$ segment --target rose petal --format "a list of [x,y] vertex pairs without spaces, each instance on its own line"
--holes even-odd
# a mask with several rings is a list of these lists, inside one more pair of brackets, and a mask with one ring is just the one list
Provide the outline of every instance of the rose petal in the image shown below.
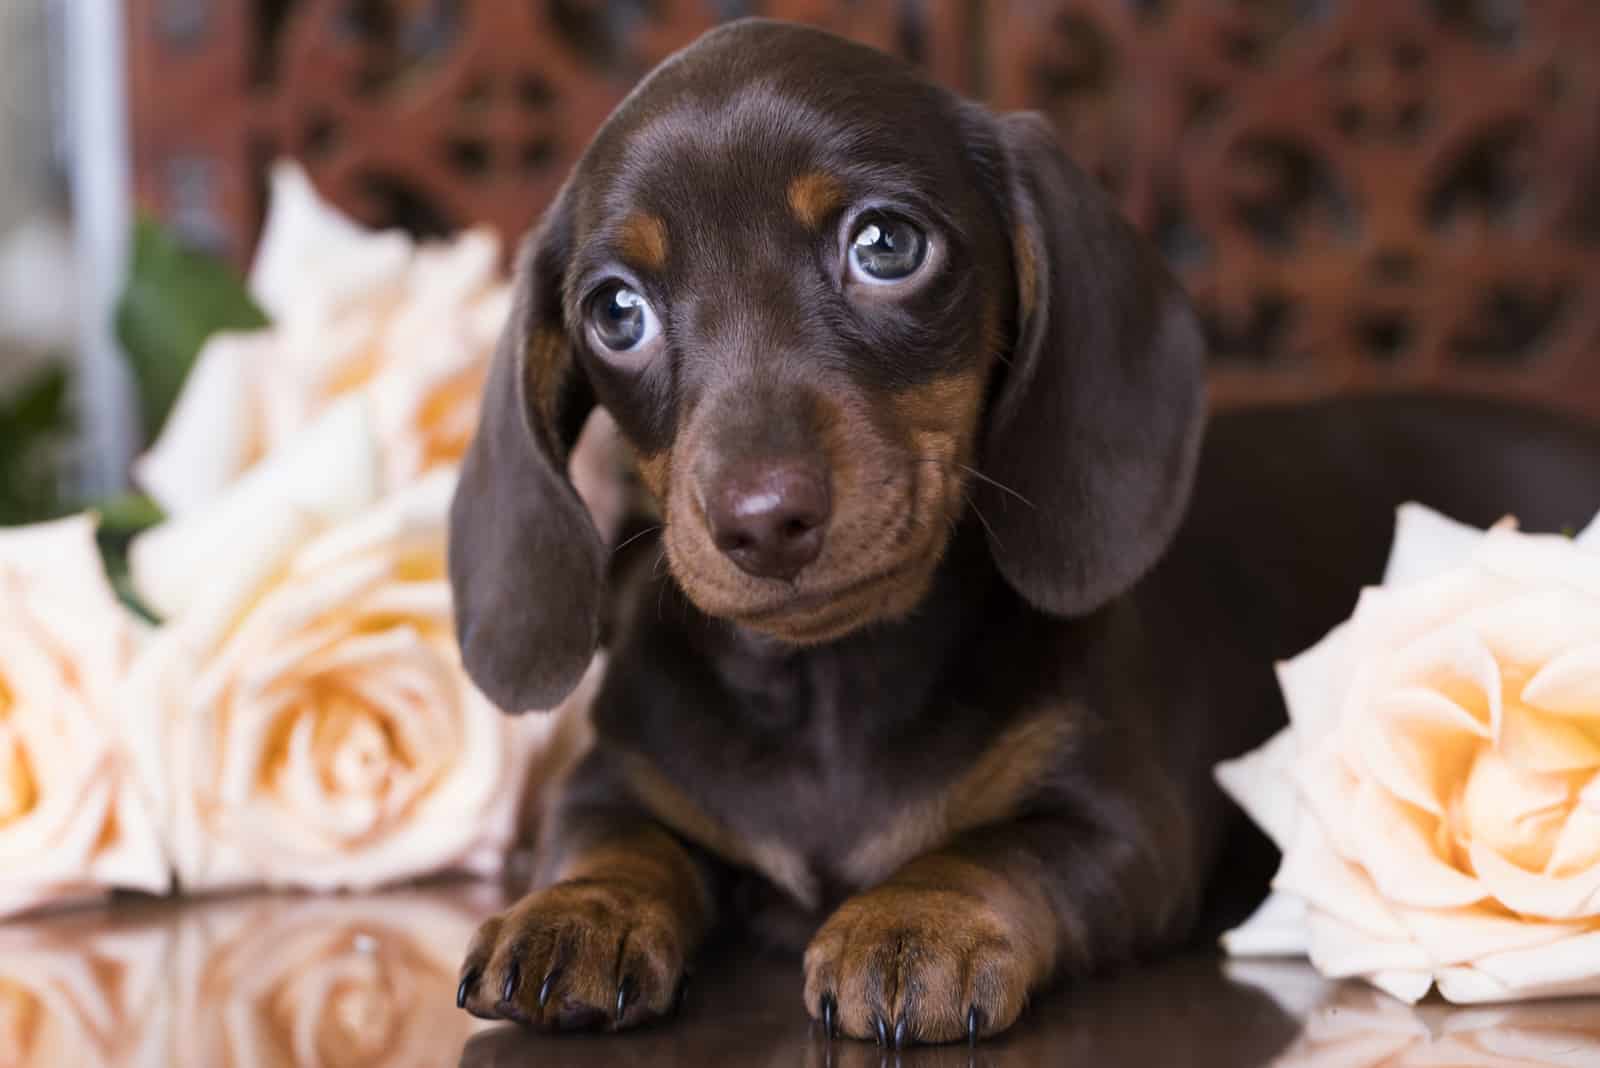
[[1497,660],[1513,674],[1525,673],[1560,658],[1578,648],[1589,644],[1600,645],[1600,600],[1566,589],[1539,589],[1502,601],[1495,601],[1466,614],[1463,622],[1479,634]]
[[1397,972],[1430,974],[1430,962],[1421,948],[1403,937],[1395,940],[1380,939],[1332,914],[1314,908],[1308,913],[1309,957],[1322,974],[1331,978],[1344,978]]
[[1335,728],[1342,695],[1348,689],[1348,679],[1354,668],[1350,655],[1353,633],[1351,624],[1344,624],[1330,632],[1323,640],[1298,656],[1278,664],[1276,671],[1292,725],[1303,746],[1313,746],[1321,736]]
[[[1560,877],[1574,876],[1592,868],[1600,868],[1600,806],[1583,803],[1580,796],[1580,803],[1573,809],[1560,833],[1545,869],[1545,874]],[[1587,789],[1593,790],[1600,785],[1600,774],[1596,774]]]
[[1590,730],[1600,723],[1600,702],[1600,642],[1573,650],[1545,664],[1523,689],[1521,696],[1524,701],[1545,711],[1590,721]]
[[1359,781],[1344,758],[1337,739],[1329,739],[1313,750],[1302,754],[1294,770],[1304,810],[1314,816],[1320,829],[1339,857],[1353,859],[1359,852],[1357,829],[1348,815],[1354,809]]
[[375,234],[353,223],[321,199],[304,170],[293,162],[281,161],[273,166],[270,178],[269,210],[248,284],[252,294],[274,323],[282,325],[297,321],[326,321],[356,297],[401,284],[413,250],[413,242],[399,231]]
[[1476,903],[1486,896],[1485,890],[1477,881],[1439,858],[1433,850],[1433,819],[1399,801],[1369,780],[1358,789],[1356,806],[1350,816],[1363,831],[1358,840],[1359,860],[1376,885],[1377,892],[1388,902],[1421,908],[1452,908]]
[[[1546,997],[1600,994],[1600,931],[1573,937],[1548,945],[1487,956],[1473,963],[1475,971],[1497,982],[1501,988],[1481,1000],[1504,1000]],[[1458,991],[1467,996],[1451,999],[1466,1001],[1486,991]]]
[[1409,939],[1408,931],[1397,919],[1392,908],[1378,893],[1370,878],[1354,865],[1337,857],[1330,848],[1317,820],[1303,816],[1295,835],[1295,845],[1285,857],[1272,883],[1273,889],[1300,896],[1315,910],[1339,917],[1342,923],[1363,932],[1366,938],[1387,942],[1399,942]]
[[[293,447],[271,457],[228,490],[211,509],[165,522],[135,539],[130,550],[130,566],[136,590],[160,614],[168,618],[193,613],[206,617],[201,630],[210,633],[227,626],[264,579],[282,565],[289,550],[311,531],[356,513],[371,503],[377,492],[378,453],[364,404],[358,396],[332,407]],[[218,560],[233,561],[232,568],[216,568]]]
[[1413,502],[1402,505],[1397,511],[1396,528],[1393,544],[1382,582],[1385,587],[1394,588],[1434,578],[1467,562],[1485,535],[1482,530],[1459,522],[1422,505]]
[[1509,862],[1484,843],[1472,842],[1469,847],[1471,862],[1481,882],[1494,898],[1515,912],[1551,920],[1588,919],[1600,913],[1600,867],[1562,878],[1530,873]]
[[1490,727],[1434,689],[1405,687],[1386,694],[1373,704],[1373,715],[1356,722],[1363,761],[1382,786],[1396,796],[1436,816],[1443,816],[1448,794],[1470,766],[1475,750],[1490,737]]
[[259,368],[273,359],[276,342],[270,333],[218,333],[207,342],[190,373],[158,439],[132,466],[133,479],[170,517],[187,514],[217,498],[265,449],[260,411],[254,400],[255,378]]
[[1503,714],[1503,686],[1500,668],[1489,648],[1472,629],[1463,625],[1447,625],[1438,631],[1419,639],[1385,662],[1380,678],[1398,688],[1420,688],[1437,692],[1487,727],[1491,737],[1498,738]]
[[1496,749],[1508,763],[1530,772],[1558,773],[1600,768],[1600,744],[1578,723],[1543,714],[1518,702],[1506,702],[1501,735]]
[[1434,967],[1461,965],[1491,955],[1553,944],[1583,933],[1582,924],[1535,923],[1484,907],[1456,909],[1411,908],[1398,911],[1397,915],[1431,959]]
[[1434,981],[1433,974],[1427,971],[1395,969],[1382,969],[1369,974],[1364,977],[1375,986],[1390,996],[1408,1004],[1417,1004],[1432,986]]
[[1288,893],[1272,892],[1245,922],[1222,935],[1221,943],[1226,952],[1235,956],[1251,956],[1260,957],[1305,955],[1309,948],[1306,905],[1301,898]]
[[1514,583],[1521,589],[1546,587],[1573,590],[1590,597],[1600,597],[1600,555],[1561,535],[1531,535],[1500,531],[1490,531],[1473,557],[1477,566]]
[[1292,839],[1298,806],[1295,783],[1292,776],[1296,752],[1296,740],[1292,731],[1286,728],[1262,746],[1243,757],[1216,765],[1214,774],[1221,787],[1273,841],[1281,851],[1287,851]]
[[1458,837],[1464,842],[1478,841],[1529,872],[1544,869],[1571,801],[1571,786],[1563,777],[1528,771],[1510,762],[1497,751],[1486,750],[1477,757],[1462,789],[1457,811]]

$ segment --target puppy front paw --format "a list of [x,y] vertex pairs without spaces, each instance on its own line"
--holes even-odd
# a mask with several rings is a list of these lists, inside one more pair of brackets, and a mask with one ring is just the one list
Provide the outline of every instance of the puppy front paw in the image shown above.
[[594,878],[555,885],[534,893],[481,926],[463,963],[457,1004],[479,1018],[509,1020],[545,1030],[620,1030],[666,1014],[673,1009],[683,976],[687,937],[668,906],[636,888]]
[[884,886],[847,901],[821,928],[805,953],[805,998],[808,1011],[829,1030],[894,1046],[976,1039],[1006,1030],[1020,1014],[1038,969],[1003,917],[984,899],[961,891]]

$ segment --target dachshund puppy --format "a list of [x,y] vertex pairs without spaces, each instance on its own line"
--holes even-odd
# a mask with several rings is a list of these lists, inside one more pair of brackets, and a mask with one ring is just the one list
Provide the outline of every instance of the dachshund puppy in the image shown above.
[[[482,927],[464,963],[458,999],[473,1014],[555,1029],[628,1027],[666,1012],[707,932],[736,915],[804,951],[804,1006],[830,1030],[894,1045],[983,1037],[1009,1028],[1036,987],[1169,947],[1192,932],[1228,817],[1209,768],[1266,738],[1281,719],[1270,662],[1315,638],[1379,571],[1391,505],[1348,506],[1321,525],[1289,505],[1384,497],[1345,474],[1362,462],[1340,437],[1357,415],[1369,432],[1363,457],[1396,487],[1441,454],[1405,439],[1420,417],[1404,405],[1296,415],[1217,437],[1202,476],[1218,486],[1179,534],[1201,459],[1204,354],[1200,329],[1180,287],[1036,116],[994,114],[930,84],[896,59],[811,29],[752,19],[713,31],[649,75],[606,123],[524,249],[516,308],[488,379],[482,422],[454,500],[450,559],[465,666],[506,712],[552,707],[575,687],[604,633],[611,662],[592,714],[597,743],[564,785],[542,831],[540,888]],[[632,448],[660,522],[617,552],[603,544],[565,473],[570,449],[597,404],[607,410]],[[1600,458],[1586,438],[1571,471]]]

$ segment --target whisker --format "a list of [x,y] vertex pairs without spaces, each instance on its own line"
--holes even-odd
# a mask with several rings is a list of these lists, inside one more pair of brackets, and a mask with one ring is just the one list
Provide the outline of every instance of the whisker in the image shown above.
[[614,547],[612,551],[613,555],[619,553],[629,545],[646,536],[664,529],[664,525],[658,524],[646,528],[631,536],[618,545]]
[[1032,509],[1037,511],[1039,507],[1016,490],[965,464],[958,464],[957,466],[974,477],[997,488],[1004,492],[1009,494]]
[[1024,504],[1037,511],[1039,507],[1019,492],[980,471],[965,464],[948,462],[935,457],[918,456],[914,458],[915,462],[934,465],[948,468],[952,467],[958,468],[975,478],[989,484],[1014,497]]
[[967,502],[971,507],[973,512],[985,529],[995,545],[1003,549],[1003,544],[990,524],[979,508],[976,502],[969,493],[966,497]]

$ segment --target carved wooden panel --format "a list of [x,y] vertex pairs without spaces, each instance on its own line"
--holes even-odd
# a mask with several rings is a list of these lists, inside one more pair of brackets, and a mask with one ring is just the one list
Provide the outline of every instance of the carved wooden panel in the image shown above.
[[765,0],[129,0],[137,189],[142,204],[242,262],[261,218],[264,164],[280,152],[301,157],[326,193],[365,220],[436,232],[485,219],[512,236],[532,223],[603,116],[650,65],[721,19],[755,12],[813,22],[905,55],[944,82],[1002,108],[1041,108],[1056,122],[1072,152],[1107,184],[1182,273],[1206,316],[1221,403],[1413,384],[1521,394],[1600,417],[1600,3],[1587,0]]

